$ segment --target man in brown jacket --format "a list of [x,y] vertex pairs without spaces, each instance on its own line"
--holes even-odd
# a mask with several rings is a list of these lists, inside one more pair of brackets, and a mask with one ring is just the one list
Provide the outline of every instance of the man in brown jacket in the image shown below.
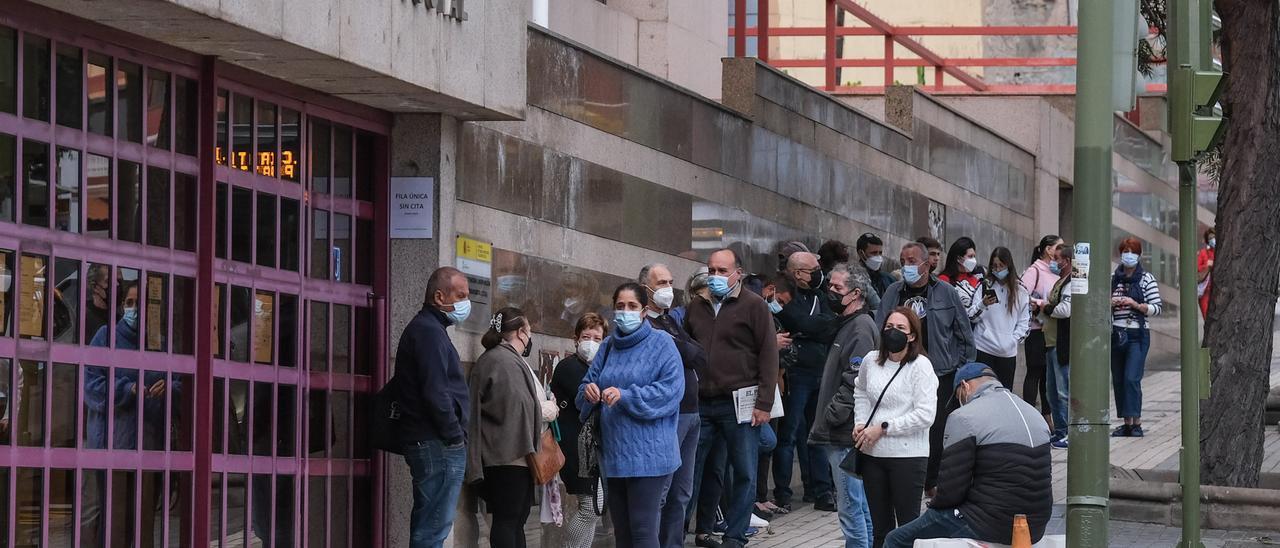
[[[760,425],[768,422],[773,402],[778,373],[778,355],[773,321],[767,305],[761,297],[741,287],[742,272],[740,260],[735,252],[728,248],[713,252],[708,261],[710,300],[695,297],[689,306],[684,323],[685,329],[705,348],[707,359],[706,376],[699,381],[699,407],[701,423],[695,474],[695,485],[702,476],[707,456],[713,446],[722,445],[728,449],[728,460],[732,470],[730,480],[730,507],[725,509],[727,528],[724,537],[724,546],[744,546],[754,500]],[[698,502],[696,541],[699,546],[715,548],[720,545],[710,534],[715,520],[715,500]],[[749,421],[739,423],[733,399],[734,390],[758,386],[756,401]]]

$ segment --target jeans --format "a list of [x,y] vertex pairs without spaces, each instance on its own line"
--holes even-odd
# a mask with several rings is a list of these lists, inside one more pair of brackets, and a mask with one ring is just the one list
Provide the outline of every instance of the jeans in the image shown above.
[[1047,388],[1052,410],[1053,432],[1056,437],[1066,437],[1068,428],[1069,398],[1069,364],[1060,362],[1056,348],[1049,348],[1046,353],[1046,359],[1048,368],[1047,383]]
[[1124,418],[1141,418],[1142,400],[1142,389],[1141,384],[1145,367],[1145,362],[1150,344],[1150,335],[1148,329],[1142,328],[1125,329],[1113,328],[1111,366],[1113,386],[1118,416]]
[[701,418],[697,413],[679,414],[677,432],[680,445],[681,464],[675,473],[668,477],[661,513],[660,530],[660,542],[662,546],[678,548],[683,545],[686,513],[692,496]]
[[[753,427],[750,423],[738,424],[732,398],[725,397],[700,400],[701,422],[694,478],[703,478],[709,454],[714,446],[726,448],[730,480],[730,507],[725,509],[727,529],[723,539],[746,545],[746,531],[748,527],[755,496],[755,477],[760,439],[759,427]],[[711,534],[715,519],[717,500],[701,497],[695,488],[694,498],[698,500],[696,532]]]
[[456,511],[457,501],[466,467],[467,448],[465,444],[446,446],[440,440],[430,440],[422,442],[409,444],[405,447],[404,457],[411,473],[414,504],[411,512],[410,535],[410,546],[414,548],[437,547],[442,546],[450,531]]
[[663,492],[672,480],[670,475],[650,477],[609,478],[608,483],[609,514],[614,526],[616,548],[659,548],[659,526]]
[[919,517],[923,492],[925,471],[928,457],[885,458],[862,455],[860,463],[863,467],[863,481],[873,525],[873,547],[881,548],[888,532]]
[[912,548],[916,539],[959,538],[973,539],[975,534],[962,517],[956,515],[955,510],[951,509],[928,509],[923,515],[891,532],[886,539],[884,544],[884,548]]
[[814,419],[822,377],[793,370],[787,374],[788,394],[784,401],[785,407],[781,430],[778,434],[778,443],[773,456],[774,497],[779,505],[790,504],[792,497],[793,458],[799,453],[801,469],[809,471],[804,493],[819,501],[830,495],[833,488],[823,445],[807,445],[808,434]]
[[849,474],[840,468],[840,464],[852,449],[851,447],[827,446],[828,461],[833,477],[835,498],[837,503],[840,526],[845,540],[845,548],[871,548],[873,527],[862,480]]

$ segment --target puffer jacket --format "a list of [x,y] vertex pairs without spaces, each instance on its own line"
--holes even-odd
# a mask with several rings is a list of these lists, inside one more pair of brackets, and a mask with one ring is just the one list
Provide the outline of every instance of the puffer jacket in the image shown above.
[[931,508],[942,510],[956,509],[981,541],[1011,544],[1013,518],[1017,514],[1026,514],[1033,544],[1041,539],[1051,515],[1053,500],[1049,428],[1038,411],[995,382],[988,382],[976,392],[969,402],[951,414],[946,426],[936,496],[930,504]]
[[826,444],[843,447],[852,447],[852,432],[855,426],[854,415],[854,384],[861,367],[863,357],[876,348],[878,341],[876,326],[868,311],[864,309],[851,316],[841,318],[841,326],[831,346],[825,366],[816,406],[817,412],[808,440],[809,444]]

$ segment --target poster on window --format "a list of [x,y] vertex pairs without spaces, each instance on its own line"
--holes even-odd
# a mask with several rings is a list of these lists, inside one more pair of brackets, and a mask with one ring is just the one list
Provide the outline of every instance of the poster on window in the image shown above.
[[260,292],[255,294],[254,317],[253,331],[254,335],[253,345],[255,362],[262,364],[271,364],[274,347],[274,295]]
[[20,337],[42,338],[46,335],[44,330],[46,270],[47,262],[44,257],[24,255],[21,257],[20,270],[22,280],[19,298],[20,306]]
[[162,323],[164,312],[163,308],[164,302],[164,278],[157,276],[149,276],[147,280],[145,334],[146,332],[146,349],[150,351],[163,351],[164,337],[164,329]]

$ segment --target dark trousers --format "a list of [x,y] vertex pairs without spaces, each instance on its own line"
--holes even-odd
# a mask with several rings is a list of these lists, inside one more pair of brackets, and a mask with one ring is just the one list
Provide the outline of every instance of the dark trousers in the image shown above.
[[667,476],[668,480],[661,512],[660,539],[662,547],[677,548],[682,547],[686,526],[686,515],[692,495],[699,433],[701,424],[701,417],[698,413],[679,414],[677,434],[680,445],[681,465],[673,475]]
[[939,467],[943,449],[943,436],[945,432],[946,423],[951,412],[959,407],[959,402],[954,400],[953,396],[954,392],[952,388],[955,376],[955,371],[938,377],[937,402],[934,421],[930,428],[930,454],[927,461],[924,489],[931,489],[936,487]]
[[978,350],[976,361],[990,367],[993,371],[1005,389],[1012,390],[1016,371],[1016,357],[999,357]]
[[1025,401],[1033,407],[1039,407],[1042,414],[1047,415],[1051,413],[1047,395],[1046,372],[1046,344],[1043,331],[1039,329],[1031,330],[1025,342],[1025,348],[1027,368],[1022,389],[1022,395]]
[[825,447],[821,445],[808,445],[807,440],[809,431],[815,417],[817,400],[821,384],[821,376],[793,370],[787,374],[787,394],[784,399],[785,411],[778,434],[778,442],[773,455],[774,498],[780,506],[791,503],[793,493],[791,488],[793,469],[793,458],[799,457],[805,494],[819,500],[830,496],[832,488],[832,477],[826,457]]
[[[513,466],[484,467],[484,479],[480,486],[479,495],[485,502],[487,511],[493,516],[490,538],[490,548],[525,548],[526,544],[524,528],[529,516],[534,499],[534,489],[532,475],[527,467]],[[661,497],[654,497],[655,506]]]
[[873,525],[873,548],[881,548],[888,533],[900,525],[904,525],[919,517],[926,468],[928,459],[923,457],[911,458],[877,458],[863,455],[863,481]]
[[1141,328],[1129,329],[1113,329],[1111,366],[1113,386],[1118,416],[1124,418],[1141,418],[1143,390],[1141,384],[1145,368],[1145,362],[1150,344],[1149,330]]
[[659,548],[659,529],[661,508],[664,492],[671,479],[670,475],[651,477],[615,478],[608,479],[608,488],[609,512],[614,526],[615,544],[616,548]]
[[[695,478],[704,478],[704,467],[709,464],[708,457],[713,447],[722,446],[726,449],[729,468],[730,507],[724,509],[727,528],[724,538],[745,546],[747,529],[755,496],[755,477],[760,439],[759,427],[753,427],[750,423],[738,424],[732,399],[728,397],[700,400],[701,426],[695,472]],[[693,498],[698,501],[696,533],[710,533],[714,524],[717,499],[699,496],[700,481],[695,481],[695,491]]]

